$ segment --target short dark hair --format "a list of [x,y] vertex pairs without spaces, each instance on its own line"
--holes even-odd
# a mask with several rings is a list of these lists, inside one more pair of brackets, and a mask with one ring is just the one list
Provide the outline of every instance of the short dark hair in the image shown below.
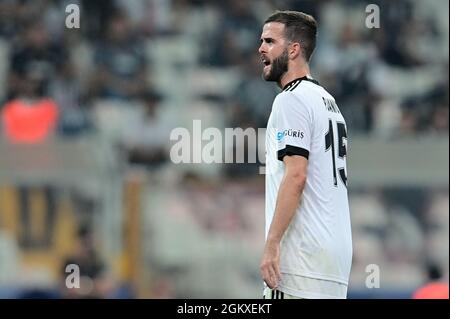
[[285,35],[288,40],[298,42],[301,44],[304,58],[308,63],[315,48],[317,32],[317,24],[315,18],[302,12],[292,11],[277,11],[267,18],[264,24],[271,22],[278,22],[285,25]]

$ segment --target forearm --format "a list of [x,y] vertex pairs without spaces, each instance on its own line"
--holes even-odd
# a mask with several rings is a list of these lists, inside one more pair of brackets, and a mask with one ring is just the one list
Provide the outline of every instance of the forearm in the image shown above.
[[267,239],[268,242],[278,244],[281,240],[293,217],[298,207],[305,183],[305,178],[301,176],[293,176],[285,175],[280,185],[278,193],[274,216],[270,227]]

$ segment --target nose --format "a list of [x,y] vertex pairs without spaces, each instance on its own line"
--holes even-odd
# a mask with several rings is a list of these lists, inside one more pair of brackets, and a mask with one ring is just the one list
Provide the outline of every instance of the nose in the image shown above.
[[266,53],[265,47],[263,42],[262,44],[261,42],[260,48],[259,46],[258,52],[261,54]]

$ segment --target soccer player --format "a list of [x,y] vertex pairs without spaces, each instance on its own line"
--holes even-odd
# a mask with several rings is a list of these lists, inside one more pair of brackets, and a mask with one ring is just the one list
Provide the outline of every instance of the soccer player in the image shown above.
[[259,53],[263,64],[263,78],[267,81],[275,81],[282,90],[275,98],[267,126],[266,145],[266,240],[260,268],[262,277],[265,283],[264,298],[346,298],[352,258],[352,240],[347,188],[346,158],[347,152],[347,133],[345,121],[333,97],[311,77],[308,64],[316,43],[317,24],[312,16],[300,12],[286,11],[277,11],[265,21],[260,41]]

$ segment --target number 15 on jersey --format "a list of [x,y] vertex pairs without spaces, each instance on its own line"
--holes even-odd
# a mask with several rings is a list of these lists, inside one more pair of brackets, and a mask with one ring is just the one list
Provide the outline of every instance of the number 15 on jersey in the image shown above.
[[344,160],[344,164],[346,163],[347,147],[347,132],[346,128],[345,123],[340,122],[336,122],[337,134],[337,147],[335,146],[334,129],[333,121],[329,118],[329,127],[328,131],[325,136],[325,151],[327,152],[331,150],[332,163],[333,167],[333,176],[334,186],[338,187],[337,175],[346,188],[347,186],[347,174],[345,170],[345,166],[336,168],[336,157]]

